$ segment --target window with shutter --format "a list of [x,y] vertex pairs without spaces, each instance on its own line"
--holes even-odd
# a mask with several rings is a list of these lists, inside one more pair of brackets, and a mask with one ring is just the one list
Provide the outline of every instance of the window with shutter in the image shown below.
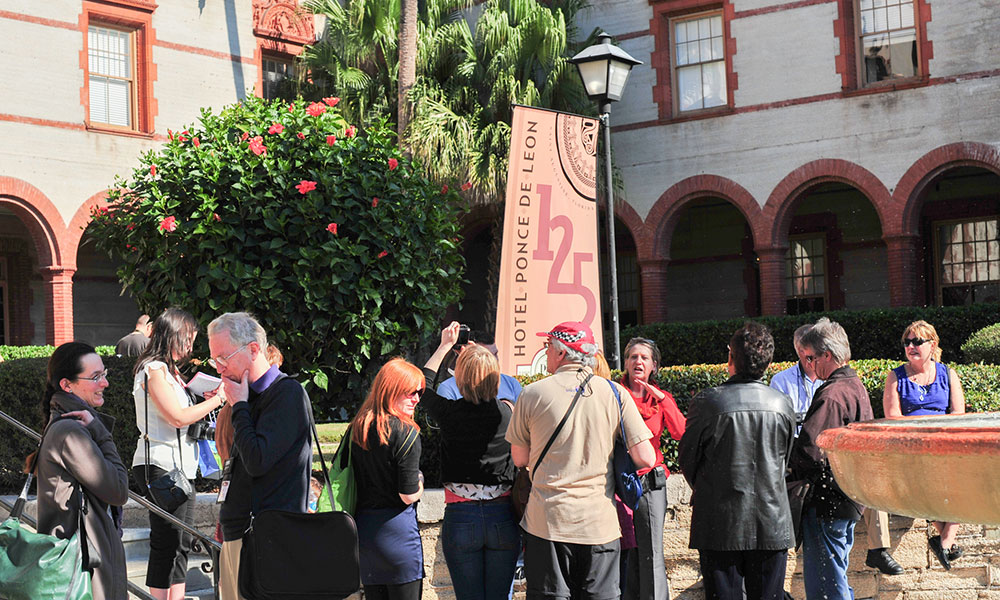
[[88,30],[88,67],[90,110],[90,121],[134,129],[135,83],[134,44],[132,32],[104,26],[91,24]]

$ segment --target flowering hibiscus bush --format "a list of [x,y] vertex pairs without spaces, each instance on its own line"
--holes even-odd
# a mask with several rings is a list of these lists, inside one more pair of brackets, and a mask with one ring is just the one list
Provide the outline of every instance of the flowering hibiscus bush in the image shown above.
[[286,357],[285,371],[304,373],[322,390],[311,389],[318,408],[350,407],[360,396],[363,378],[389,355],[406,353],[437,327],[447,305],[457,301],[463,264],[458,245],[457,196],[428,181],[419,167],[397,151],[395,132],[383,121],[362,132],[346,122],[335,109],[336,98],[326,98],[324,103],[270,103],[253,98],[215,114],[205,109],[198,123],[170,136],[163,148],[146,153],[128,178],[118,178],[109,194],[108,205],[95,208],[90,229],[100,248],[122,263],[118,275],[144,311],[154,314],[173,303],[191,311],[203,326],[223,311],[253,311]]

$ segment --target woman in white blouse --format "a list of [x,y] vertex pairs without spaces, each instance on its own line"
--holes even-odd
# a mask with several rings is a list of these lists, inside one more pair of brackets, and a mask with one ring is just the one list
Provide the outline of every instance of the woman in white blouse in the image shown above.
[[[195,423],[220,406],[224,399],[217,397],[194,405],[188,395],[178,367],[190,358],[198,327],[195,319],[188,313],[178,308],[168,308],[155,320],[149,345],[136,361],[133,391],[140,437],[132,463],[134,476],[148,497],[148,483],[179,467],[190,481],[195,478],[198,464],[197,443],[187,437],[188,425]],[[189,534],[179,532],[168,521],[150,513],[150,545],[146,581],[151,595],[160,600],[182,600],[185,596],[187,561],[191,540]],[[188,499],[171,513],[188,524],[193,521],[194,499],[193,493]],[[145,440],[147,434],[149,443],[148,460]]]

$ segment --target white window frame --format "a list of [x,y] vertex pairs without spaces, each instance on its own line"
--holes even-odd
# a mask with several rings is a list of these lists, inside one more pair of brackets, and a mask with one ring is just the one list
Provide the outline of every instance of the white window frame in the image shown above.
[[[89,95],[89,122],[109,127],[134,131],[138,129],[137,108],[138,91],[136,51],[136,30],[108,24],[99,20],[88,23],[88,60],[87,71]],[[126,86],[124,111],[119,110],[112,114],[111,97],[111,90],[122,83]],[[124,55],[121,51],[122,45],[118,49],[109,47],[113,35],[116,42],[124,42]],[[123,74],[114,65],[123,63],[127,72]],[[105,102],[101,103],[101,93],[102,89]],[[108,43],[102,43],[102,33]]]
[[[893,84],[901,80],[913,79],[921,76],[920,45],[917,8],[917,0],[856,0],[854,4],[856,17],[856,41],[858,49],[858,79],[861,87],[868,87]],[[894,69],[898,70],[903,55],[897,55],[894,68],[892,45],[896,40],[903,40],[896,45],[905,44],[909,39],[915,45],[917,54],[913,66],[913,73],[894,73]],[[885,75],[882,79],[869,80],[868,73],[874,71],[877,77],[880,71],[884,71]],[[869,51],[875,48],[879,48],[875,54]],[[912,48],[904,53],[912,55]],[[907,55],[906,62],[911,58]]]
[[[965,287],[979,285],[1000,285],[1000,215],[982,217],[937,221],[933,223],[934,262],[936,275],[935,288],[937,305],[943,305],[944,288],[953,287]],[[956,225],[962,225],[962,240],[946,242],[943,238],[943,228]],[[943,246],[955,246],[961,255],[958,259]],[[971,226],[973,240],[966,239],[969,228],[963,226]],[[946,271],[950,268],[951,274],[946,277]],[[992,223],[992,235],[990,229]]]

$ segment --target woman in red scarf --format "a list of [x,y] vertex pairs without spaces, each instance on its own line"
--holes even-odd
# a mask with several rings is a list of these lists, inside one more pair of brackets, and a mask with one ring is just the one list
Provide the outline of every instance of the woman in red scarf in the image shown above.
[[625,347],[625,371],[621,385],[627,388],[653,437],[657,460],[653,468],[638,471],[644,485],[644,493],[633,515],[634,529],[637,548],[629,549],[621,576],[623,583],[623,600],[668,600],[669,594],[663,552],[663,531],[666,507],[666,479],[670,472],[665,468],[659,441],[666,428],[673,439],[680,440],[685,430],[686,419],[679,410],[671,394],[658,388],[651,380],[659,367],[660,353],[652,339],[632,338]]

